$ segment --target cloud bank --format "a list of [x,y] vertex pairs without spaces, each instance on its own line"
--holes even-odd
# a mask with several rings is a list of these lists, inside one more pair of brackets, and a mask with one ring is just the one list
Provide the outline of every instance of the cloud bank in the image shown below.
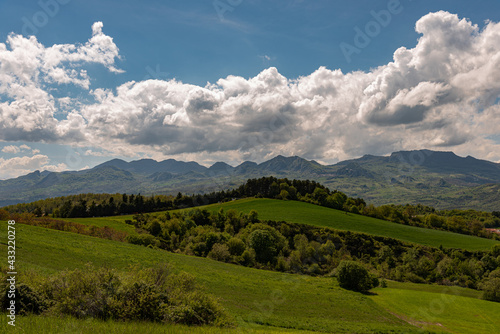
[[[120,52],[111,37],[104,35],[102,22],[92,25],[92,37],[84,45],[56,45],[46,48],[35,37],[9,36],[6,44],[0,44],[0,141],[16,141],[66,143],[98,148],[126,156],[147,155],[160,158],[165,156],[204,161],[222,160],[232,162],[247,160],[261,161],[278,154],[293,155],[328,162],[369,154],[384,154],[403,149],[445,149],[493,160],[500,161],[500,143],[491,137],[500,134],[500,23],[488,22],[481,28],[466,19],[442,11],[425,15],[416,24],[415,29],[421,36],[412,50],[402,47],[394,52],[393,61],[370,71],[346,73],[321,67],[310,75],[292,79],[284,77],[273,66],[248,79],[232,75],[202,87],[173,80],[149,80],[126,83],[112,90],[91,87],[84,65],[91,63],[100,64],[112,72],[120,73],[115,64]],[[69,101],[54,98],[49,85],[73,85],[87,92],[96,101],[66,112],[64,119],[57,119],[54,114]]]

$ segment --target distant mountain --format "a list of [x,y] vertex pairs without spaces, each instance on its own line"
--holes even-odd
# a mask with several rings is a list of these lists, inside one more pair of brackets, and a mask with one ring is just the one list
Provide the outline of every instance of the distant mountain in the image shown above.
[[144,159],[128,162],[119,159],[115,159],[94,167],[97,168],[111,166],[134,173],[143,174],[147,175],[158,172],[167,172],[175,174],[182,174],[190,171],[203,172],[207,170],[207,168],[195,162],[184,162],[171,159],[159,162],[151,159]]
[[280,155],[270,160],[257,165],[259,169],[262,170],[279,173],[295,172],[304,173],[311,173],[311,174],[322,171],[327,166],[323,166],[314,161],[308,161],[302,158],[296,156],[292,157],[284,157]]
[[471,157],[460,157],[451,152],[441,152],[426,150],[396,152],[388,156],[377,156],[369,155],[327,166],[295,156],[291,157],[278,156],[259,164],[247,161],[235,167],[220,161],[207,168],[195,162],[184,162],[171,159],[159,162],[151,159],[145,159],[128,162],[118,159],[111,160],[88,170],[57,173],[37,171],[14,179],[0,181],[0,206],[52,197],[89,192],[98,193],[119,193],[166,194],[207,192],[236,187],[249,178],[271,176],[315,180],[331,188],[340,190],[351,196],[364,198],[368,202],[378,205],[393,203],[399,204],[412,203],[420,203],[441,208],[471,208],[487,210],[500,210],[499,194],[500,184],[500,164]]

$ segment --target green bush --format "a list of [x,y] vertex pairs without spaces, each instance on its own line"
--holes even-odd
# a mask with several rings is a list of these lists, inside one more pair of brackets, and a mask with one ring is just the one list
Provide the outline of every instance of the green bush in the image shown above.
[[500,269],[496,269],[490,273],[488,277],[481,285],[481,290],[483,290],[483,294],[482,298],[491,301],[500,302]]
[[[206,294],[197,285],[193,276],[185,273],[172,274],[169,265],[160,265],[155,267],[139,270],[133,267],[130,274],[120,274],[113,270],[102,268],[95,268],[89,265],[83,270],[65,271],[49,279],[42,279],[38,275],[33,281],[38,280],[33,285],[39,287],[37,292],[23,283],[19,285],[16,300],[23,312],[18,314],[32,313],[37,314],[44,312],[56,316],[67,315],[82,319],[87,318],[142,321],[165,322],[189,325],[215,325],[224,326],[232,324],[225,311],[214,297]],[[8,302],[4,285],[0,296],[2,305]]]
[[482,291],[483,289],[483,294],[482,298],[486,300],[498,302],[500,302],[500,278],[492,278],[487,280],[481,285]]
[[229,249],[229,252],[234,256],[240,256],[244,252],[246,248],[245,244],[240,238],[234,237],[230,239],[227,244]]
[[[21,283],[16,286],[15,294],[16,308],[16,313],[20,315],[33,314],[39,314],[45,310],[48,306],[46,301],[40,293],[34,290],[29,286],[25,284]],[[7,309],[10,305],[11,298],[8,297],[9,292],[9,288],[7,284],[2,284],[2,288],[0,294],[0,304],[3,310]]]
[[358,263],[353,261],[341,261],[339,265],[336,270],[336,274],[339,285],[343,288],[350,290],[362,292],[366,292],[372,288],[378,286],[378,279],[374,277],[369,273],[365,267]]
[[224,244],[217,243],[213,245],[212,250],[208,253],[208,257],[214,260],[225,262],[229,259],[231,255],[229,251],[228,246]]

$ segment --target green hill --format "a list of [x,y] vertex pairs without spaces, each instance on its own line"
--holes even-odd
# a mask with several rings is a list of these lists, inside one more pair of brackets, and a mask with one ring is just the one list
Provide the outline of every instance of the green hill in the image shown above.
[[287,201],[267,199],[251,199],[235,200],[227,203],[211,205],[204,207],[210,211],[215,212],[221,209],[227,210],[232,209],[247,213],[253,210],[257,211],[261,220],[274,220],[328,227],[341,230],[346,230],[394,238],[404,241],[437,247],[442,246],[446,248],[459,248],[472,251],[479,250],[489,250],[499,241],[443,231],[427,229],[399,224],[364,216],[344,212],[307,203],[295,201]]
[[[49,274],[65,269],[83,268],[86,263],[126,270],[130,265],[151,266],[159,262],[167,262],[173,265],[175,269],[185,271],[195,275],[200,283],[205,286],[208,292],[220,298],[223,305],[244,328],[257,328],[261,325],[283,328],[341,333],[345,332],[368,333],[375,331],[408,331],[413,327],[389,313],[369,298],[360,294],[341,289],[332,278],[316,278],[254,269],[218,262],[203,258],[186,256],[138,246],[36,227],[17,224],[17,264],[19,273],[32,269]],[[2,233],[0,250],[6,254],[6,233]]]

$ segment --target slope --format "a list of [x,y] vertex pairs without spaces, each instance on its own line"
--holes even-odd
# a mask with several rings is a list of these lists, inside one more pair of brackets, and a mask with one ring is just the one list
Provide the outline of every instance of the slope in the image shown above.
[[295,201],[287,201],[267,199],[257,199],[251,198],[220,204],[216,204],[204,207],[213,212],[217,211],[222,208],[225,210],[234,209],[248,214],[251,210],[257,210],[260,219],[267,220],[282,220],[287,222],[329,227],[342,230],[346,230],[393,238],[404,241],[437,247],[442,246],[446,248],[459,248],[472,251],[479,250],[490,250],[498,241],[443,231],[427,229],[398,224],[373,218],[344,212],[307,203]]
[[[214,261],[203,258],[191,257],[138,246],[36,227],[18,224],[16,228],[17,262],[18,272],[35,269],[48,274],[65,269],[81,268],[87,263],[92,263],[96,266],[106,266],[125,271],[130,265],[149,266],[159,262],[170,262],[176,269],[188,272],[196,276],[198,281],[206,287],[207,291],[219,297],[222,303],[244,329],[251,328],[256,324],[299,330],[310,330],[339,333],[354,332],[359,333],[386,332],[414,332],[411,326],[386,311],[364,295],[340,289],[333,279],[293,275],[254,269]],[[6,224],[3,223],[0,244],[0,251],[6,253]]]

